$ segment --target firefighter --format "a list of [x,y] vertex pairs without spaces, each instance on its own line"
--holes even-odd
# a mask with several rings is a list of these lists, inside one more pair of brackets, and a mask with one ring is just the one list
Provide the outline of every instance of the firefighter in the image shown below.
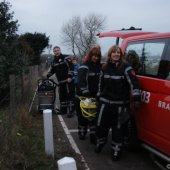
[[61,52],[60,47],[56,46],[53,49],[54,57],[53,62],[52,60],[51,66],[47,75],[48,78],[54,74],[55,74],[58,81],[59,86],[58,90],[60,103],[60,112],[59,110],[58,114],[67,114],[67,117],[72,117],[72,112],[74,89],[74,83],[72,80],[72,79],[74,75],[74,68],[71,59],[68,55],[63,55]]
[[108,56],[105,63],[102,67],[102,71],[99,84],[98,100],[99,100],[97,116],[96,123],[96,129],[97,143],[95,149],[95,153],[100,153],[103,147],[107,143],[107,138],[110,128],[112,129],[112,137],[111,146],[112,160],[115,161],[119,160],[121,156],[124,137],[124,128],[126,128],[126,123],[130,117],[129,113],[130,101],[130,91],[131,95],[135,108],[139,107],[140,101],[140,91],[138,81],[136,77],[135,72],[131,66],[123,59],[123,55],[120,47],[116,46],[112,46],[108,52]]
[[90,141],[91,143],[95,143],[96,140],[95,135],[95,129],[94,120],[89,121],[89,120],[84,117],[83,116],[80,107],[80,96],[95,98],[97,94],[98,89],[99,77],[101,69],[101,62],[100,64],[101,58],[101,53],[100,48],[96,47],[92,47],[94,48],[91,48],[86,57],[86,61],[81,65],[78,71],[78,82],[76,92],[76,110],[78,118],[78,131],[79,139],[84,140],[86,137],[87,132],[87,128],[91,129],[90,130]]

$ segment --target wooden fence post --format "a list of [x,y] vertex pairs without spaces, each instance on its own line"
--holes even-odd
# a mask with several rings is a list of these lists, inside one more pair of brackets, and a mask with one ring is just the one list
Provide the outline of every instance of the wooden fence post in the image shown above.
[[29,80],[31,92],[33,89],[33,78],[32,80],[33,76],[33,66],[30,66],[29,69]]
[[35,65],[34,69],[35,73],[34,75],[35,77],[35,81],[37,82],[39,75],[38,69],[38,65]]
[[22,71],[21,80],[21,86],[22,90],[21,91],[23,95],[22,96],[22,101],[24,101],[25,91],[25,73],[26,72]]
[[14,118],[15,108],[16,110],[15,96],[16,96],[15,93],[15,75],[10,75],[10,112],[11,116],[10,114],[11,118]]
[[22,90],[22,102],[25,103],[27,101],[28,97],[28,95],[26,94],[28,94],[30,90],[29,89],[28,82],[28,78],[27,77],[29,76],[26,75],[24,70],[23,70],[21,78],[22,84],[21,82],[22,88],[21,86]]

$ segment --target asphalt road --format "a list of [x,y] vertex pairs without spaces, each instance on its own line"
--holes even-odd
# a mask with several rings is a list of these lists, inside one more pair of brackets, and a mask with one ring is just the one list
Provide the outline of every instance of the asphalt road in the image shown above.
[[[66,128],[73,139],[73,142],[75,142],[76,146],[79,150],[87,165],[90,170],[160,170],[160,168],[151,160],[149,152],[145,150],[142,147],[141,149],[138,153],[134,153],[126,151],[123,152],[122,158],[121,160],[117,162],[113,162],[111,159],[110,150],[110,144],[109,139],[107,145],[105,146],[100,154],[96,154],[94,151],[94,145],[90,144],[88,136],[88,134],[86,140],[79,140],[77,132],[77,117],[75,116],[72,118],[67,118],[66,115],[59,116],[63,121],[66,126],[65,128]],[[111,136],[109,136],[110,140]]]

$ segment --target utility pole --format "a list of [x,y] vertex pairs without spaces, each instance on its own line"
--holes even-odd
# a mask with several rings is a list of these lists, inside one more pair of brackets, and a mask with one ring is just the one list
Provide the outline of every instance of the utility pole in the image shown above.
[[48,54],[46,62],[46,63],[48,67],[51,63],[51,52],[52,46],[53,45],[49,44],[48,49]]
[[50,43],[48,47],[49,57],[50,57],[52,46]]

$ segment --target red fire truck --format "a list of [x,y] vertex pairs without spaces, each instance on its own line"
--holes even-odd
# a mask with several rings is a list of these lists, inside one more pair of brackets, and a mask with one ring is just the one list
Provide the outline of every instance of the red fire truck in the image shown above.
[[119,31],[115,31],[103,32],[98,34],[100,47],[101,45],[102,55],[105,56],[108,50],[111,46],[118,43],[121,47],[126,58],[129,52],[135,52],[142,67],[142,72],[137,72],[137,76],[139,80],[141,91],[141,97],[142,103],[140,108],[135,114],[135,120],[136,122],[138,139],[139,139],[143,147],[144,147],[160,158],[167,161],[167,165],[170,169],[170,109],[170,32],[166,33],[146,32],[132,27],[129,29],[123,29]]

